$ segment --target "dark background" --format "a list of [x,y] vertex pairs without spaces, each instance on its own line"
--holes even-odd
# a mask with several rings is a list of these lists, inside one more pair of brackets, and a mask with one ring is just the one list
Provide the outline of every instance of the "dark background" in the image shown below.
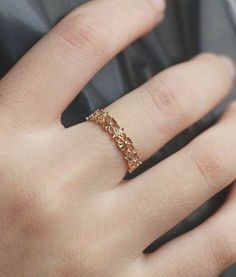
[[[110,62],[86,87],[65,112],[62,119],[65,126],[70,126],[80,122],[96,108],[105,106],[119,98],[149,79],[158,72],[172,65],[190,58],[199,52],[212,51],[229,55],[236,61],[236,0],[169,0],[167,15],[163,23],[150,34],[129,47]],[[35,43],[62,17],[72,9],[87,1],[82,0],[0,0],[0,77],[4,75],[17,61]],[[144,165],[136,174],[159,162],[184,146],[197,135],[216,122],[218,118],[225,108],[229,101],[236,97],[236,91],[232,91],[231,96],[206,117],[177,137],[147,161]],[[160,239],[153,243],[145,252],[151,252],[167,241],[199,224],[219,207],[227,194],[227,189],[216,196]],[[222,276],[229,277],[236,277],[236,266]],[[132,174],[126,178],[132,178]]]

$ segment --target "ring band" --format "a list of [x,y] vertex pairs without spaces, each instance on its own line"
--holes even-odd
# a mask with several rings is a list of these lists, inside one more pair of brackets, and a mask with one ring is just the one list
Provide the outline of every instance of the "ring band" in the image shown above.
[[115,119],[110,116],[108,112],[106,112],[102,109],[99,109],[94,112],[88,117],[85,119],[88,121],[94,122],[98,125],[109,134],[116,143],[119,149],[123,154],[124,158],[127,162],[128,168],[128,172],[131,173],[142,164],[141,157],[138,153],[136,148],[134,146],[132,141],[126,134],[123,128],[120,128],[118,124]]

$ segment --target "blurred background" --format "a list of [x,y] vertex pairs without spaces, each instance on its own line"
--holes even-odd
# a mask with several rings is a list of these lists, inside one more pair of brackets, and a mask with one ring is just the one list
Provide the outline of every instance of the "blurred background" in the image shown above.
[[[100,72],[94,77],[84,90],[73,102],[64,113],[62,119],[63,124],[68,127],[83,121],[86,116],[99,107],[104,107],[137,87],[165,68],[188,59],[200,52],[214,52],[229,55],[236,61],[236,0],[168,0],[168,7],[166,17],[162,24],[151,33],[126,49],[116,57]],[[82,0],[0,0],[0,78],[59,20],[72,9],[88,1]],[[164,159],[190,142],[193,138],[216,122],[228,103],[236,97],[236,89],[230,96],[213,111],[193,126],[179,135],[149,159],[135,174],[125,176],[131,178]],[[145,252],[153,251],[171,239],[195,227],[215,212],[223,203],[227,193],[227,189],[214,197],[173,229],[153,243]],[[236,277],[236,266],[223,273],[223,277]]]

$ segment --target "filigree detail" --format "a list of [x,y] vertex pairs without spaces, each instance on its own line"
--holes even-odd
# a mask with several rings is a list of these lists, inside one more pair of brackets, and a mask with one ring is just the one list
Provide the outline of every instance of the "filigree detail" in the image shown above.
[[121,152],[123,153],[124,158],[127,162],[128,166],[128,172],[131,173],[142,164],[141,157],[138,153],[136,148],[134,146],[132,141],[126,134],[123,128],[120,128],[118,124],[114,118],[113,118],[106,112],[102,109],[98,109],[88,117],[85,119],[87,120],[95,123],[105,130],[113,139]]

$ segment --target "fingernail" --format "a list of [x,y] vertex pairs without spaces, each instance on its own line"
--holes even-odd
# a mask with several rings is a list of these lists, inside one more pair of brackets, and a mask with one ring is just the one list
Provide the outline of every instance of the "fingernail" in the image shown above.
[[164,0],[150,0],[154,3],[155,7],[156,5],[157,7],[160,12],[164,12],[166,8],[166,1]]
[[234,79],[236,75],[236,68],[235,64],[232,59],[227,56],[223,55],[220,55],[220,57],[223,63],[227,68],[230,74]]

